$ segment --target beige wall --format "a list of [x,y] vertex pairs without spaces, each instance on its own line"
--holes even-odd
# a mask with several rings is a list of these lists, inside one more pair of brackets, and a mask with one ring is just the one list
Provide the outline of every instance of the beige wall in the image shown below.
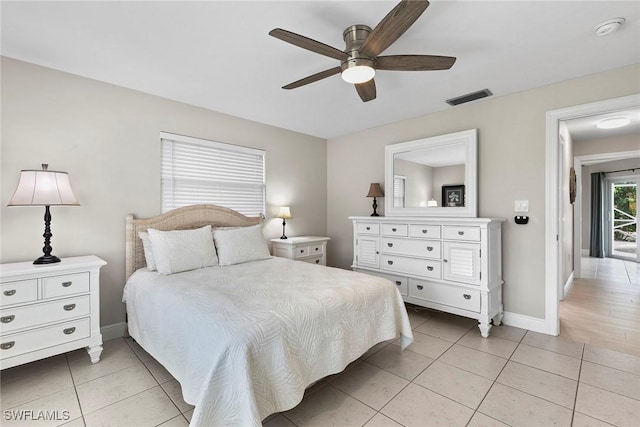
[[271,219],[279,205],[290,205],[293,217],[287,224],[287,234],[326,234],[326,140],[257,123],[10,59],[2,58],[1,200],[0,205],[1,262],[32,260],[41,255],[44,207],[5,207],[15,189],[21,169],[39,169],[41,163],[49,163],[51,169],[69,172],[72,185],[81,207],[52,207],[53,253],[61,257],[94,254],[108,261],[101,274],[101,326],[123,322],[125,309],[121,299],[124,282],[124,218],[129,213],[144,217],[160,214],[160,150],[159,133],[163,131],[257,148],[266,149],[267,203],[265,234],[270,238],[279,236],[282,232],[280,219]]
[[[369,215],[370,201],[365,197],[370,182],[384,182],[384,149],[385,145],[475,128],[478,128],[478,193],[479,217],[503,217],[509,220],[503,224],[503,251],[504,307],[507,312],[538,318],[545,317],[545,116],[547,111],[633,94],[640,92],[640,66],[636,65],[580,78],[506,96],[496,96],[480,101],[447,109],[441,112],[415,118],[340,137],[329,139],[327,148],[328,186],[328,230],[332,245],[328,255],[330,265],[348,268],[352,261],[352,231],[348,215]],[[530,201],[530,221],[528,225],[516,225],[513,220],[515,199],[525,199]]]

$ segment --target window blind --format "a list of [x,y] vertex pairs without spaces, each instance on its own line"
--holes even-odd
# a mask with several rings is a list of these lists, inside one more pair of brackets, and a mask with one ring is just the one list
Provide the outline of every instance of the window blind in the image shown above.
[[265,214],[265,151],[216,142],[174,135],[161,137],[162,153],[161,166],[162,212],[193,204],[213,204],[229,208],[251,217],[259,216]]
[[393,197],[393,207],[405,207],[405,177],[398,175],[394,175],[394,179],[393,181],[394,185],[393,192],[394,190]]

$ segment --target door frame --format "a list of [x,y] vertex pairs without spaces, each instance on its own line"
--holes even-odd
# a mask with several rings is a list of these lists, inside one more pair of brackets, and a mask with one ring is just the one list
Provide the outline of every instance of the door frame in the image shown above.
[[544,333],[552,335],[559,335],[560,330],[559,319],[559,287],[564,285],[561,280],[560,258],[562,245],[560,200],[562,185],[560,181],[561,172],[559,159],[561,146],[559,134],[561,121],[619,110],[640,107],[640,93],[627,96],[549,111],[546,113],[545,178],[545,304]]

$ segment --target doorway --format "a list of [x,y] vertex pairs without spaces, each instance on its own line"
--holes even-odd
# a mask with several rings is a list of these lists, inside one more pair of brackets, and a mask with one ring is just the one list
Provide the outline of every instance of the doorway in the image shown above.
[[627,260],[640,261],[640,256],[637,245],[637,200],[638,178],[635,176],[628,176],[607,179],[607,216],[609,220],[607,230],[607,256]]

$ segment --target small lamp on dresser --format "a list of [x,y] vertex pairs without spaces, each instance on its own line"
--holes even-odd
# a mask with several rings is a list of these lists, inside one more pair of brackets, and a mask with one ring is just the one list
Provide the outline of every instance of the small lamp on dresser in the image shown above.
[[381,188],[379,183],[371,183],[370,186],[369,193],[368,191],[367,197],[373,197],[373,213],[369,216],[378,216],[380,215],[376,212],[377,208],[377,202],[376,198],[379,197],[384,197],[384,194]]
[[283,233],[280,239],[287,239],[285,232],[286,223],[286,219],[290,219],[292,218],[289,207],[280,207],[277,215],[275,216],[278,218],[282,218],[283,220],[282,224],[283,228]]
[[67,172],[54,171],[50,171],[47,164],[42,164],[42,170],[22,170],[15,193],[8,203],[8,206],[45,206],[45,212],[44,218],[45,226],[43,237],[45,238],[43,250],[44,254],[33,262],[35,264],[45,264],[56,263],[62,261],[56,256],[51,254],[52,250],[50,243],[52,235],[50,226],[51,222],[50,206],[80,206],[71,188]]

